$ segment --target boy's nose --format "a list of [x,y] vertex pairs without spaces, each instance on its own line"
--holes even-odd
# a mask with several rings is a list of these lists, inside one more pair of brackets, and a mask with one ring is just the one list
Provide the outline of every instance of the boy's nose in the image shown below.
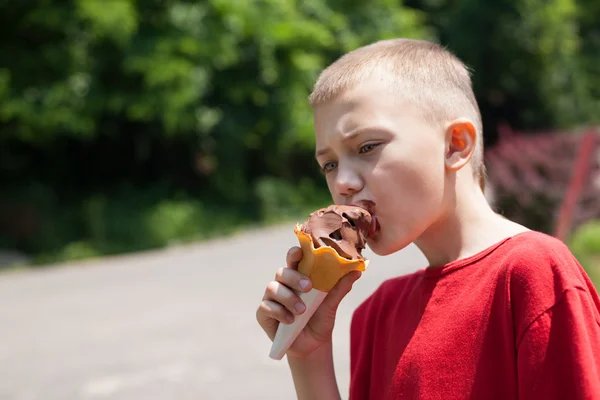
[[339,168],[337,172],[337,176],[335,177],[334,188],[337,194],[342,197],[346,197],[354,195],[358,193],[362,190],[363,186],[363,182],[359,175],[349,170],[344,170]]

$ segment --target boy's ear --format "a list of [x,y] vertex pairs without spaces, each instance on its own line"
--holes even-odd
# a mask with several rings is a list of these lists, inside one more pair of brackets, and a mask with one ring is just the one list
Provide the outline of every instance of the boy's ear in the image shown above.
[[468,163],[473,154],[475,147],[477,138],[476,129],[473,123],[467,119],[458,119],[449,124],[446,130],[446,144],[445,165],[447,170],[454,171],[458,171]]

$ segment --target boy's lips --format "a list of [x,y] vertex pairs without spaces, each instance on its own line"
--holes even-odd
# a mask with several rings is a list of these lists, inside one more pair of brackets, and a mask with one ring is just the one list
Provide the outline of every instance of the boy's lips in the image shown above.
[[370,213],[371,217],[371,225],[368,234],[368,238],[372,237],[376,231],[380,229],[380,226],[377,220],[375,213],[375,203],[371,201],[367,200],[361,200],[363,201],[358,201],[349,205],[359,207],[364,209]]
[[371,226],[368,235],[369,238],[372,237],[379,227],[376,216],[372,215]]

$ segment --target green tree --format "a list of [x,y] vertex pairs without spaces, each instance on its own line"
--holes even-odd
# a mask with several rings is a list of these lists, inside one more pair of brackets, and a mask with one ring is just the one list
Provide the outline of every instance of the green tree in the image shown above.
[[[210,196],[234,208],[252,205],[269,193],[273,178],[294,183],[307,176],[314,180],[318,175],[312,152],[312,116],[306,99],[320,70],[346,51],[378,39],[397,36],[422,37],[429,35],[422,14],[395,1],[379,0],[366,4],[354,1],[232,0],[179,1],[129,0],[73,0],[60,3],[42,0],[0,3],[0,55],[0,175],[10,183],[15,198],[40,196],[48,204],[46,215],[58,215],[58,209],[82,209],[74,218],[72,237],[103,231],[85,220],[92,213],[111,213],[105,207],[88,208],[87,204],[114,204],[102,199],[121,186],[168,186],[168,197],[184,189],[189,195]],[[307,181],[298,190],[308,193]]]
[[553,129],[572,128],[600,122],[598,115],[600,56],[597,33],[592,20],[598,5],[593,1],[561,0],[502,0],[491,2],[482,2],[474,0],[461,0],[453,2],[440,0],[421,0],[409,3],[428,14],[428,22],[433,26],[441,41],[458,54],[474,71],[474,87],[483,113],[486,132],[494,136],[498,122],[506,121],[517,129]]

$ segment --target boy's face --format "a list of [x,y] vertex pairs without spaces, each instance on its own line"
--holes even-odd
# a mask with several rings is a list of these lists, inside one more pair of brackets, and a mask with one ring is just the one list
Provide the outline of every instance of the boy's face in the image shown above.
[[428,228],[441,218],[448,202],[444,200],[446,176],[444,157],[446,147],[443,130],[435,128],[424,120],[413,106],[393,95],[384,80],[375,79],[348,91],[334,101],[315,107],[316,157],[325,174],[329,189],[336,204],[365,204],[375,214],[379,227],[368,243],[374,254],[385,255],[398,251],[417,239]]

